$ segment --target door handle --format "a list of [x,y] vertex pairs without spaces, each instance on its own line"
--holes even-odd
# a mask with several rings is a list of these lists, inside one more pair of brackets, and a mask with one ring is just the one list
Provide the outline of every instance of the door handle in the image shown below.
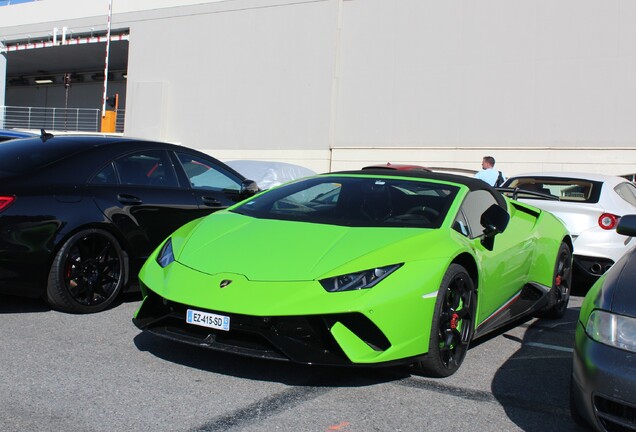
[[201,199],[204,205],[211,207],[220,209],[226,207],[220,201],[215,198],[206,196],[201,197]]
[[143,203],[143,201],[139,198],[135,196],[126,194],[118,194],[117,197],[118,201],[123,204],[128,205],[139,205]]

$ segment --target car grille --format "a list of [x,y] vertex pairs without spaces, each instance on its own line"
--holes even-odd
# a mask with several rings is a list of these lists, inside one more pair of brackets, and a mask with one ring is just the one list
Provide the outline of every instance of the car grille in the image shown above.
[[134,320],[138,327],[162,337],[209,348],[214,350],[234,353],[248,356],[278,360],[289,360],[300,363],[339,365],[346,365],[351,363],[329,331],[335,323],[340,322],[373,349],[380,352],[390,348],[390,343],[381,331],[364,315],[357,313],[331,314],[302,316],[251,316],[197,308],[199,310],[229,316],[231,324],[230,331],[217,330],[186,323],[185,319],[188,306],[167,300],[148,290],[148,297]]
[[628,405],[624,403],[598,395],[594,395],[594,405],[595,411],[600,423],[607,432],[619,432],[636,431],[636,407]]

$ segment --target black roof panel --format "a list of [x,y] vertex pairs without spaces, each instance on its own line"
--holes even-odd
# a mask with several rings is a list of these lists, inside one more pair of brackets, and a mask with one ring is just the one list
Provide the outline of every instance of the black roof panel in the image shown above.
[[344,174],[369,175],[391,176],[400,177],[410,177],[427,179],[450,182],[465,185],[471,190],[479,190],[484,189],[496,191],[495,189],[483,181],[477,178],[454,174],[435,172],[429,172],[421,170],[398,170],[376,169],[370,169],[368,168],[363,170],[345,171],[330,173],[331,174]]
[[330,174],[342,174],[372,176],[409,177],[421,179],[427,179],[454,183],[466,186],[470,191],[481,190],[486,190],[491,192],[497,201],[499,205],[506,209],[507,205],[504,196],[496,189],[485,182],[477,178],[454,174],[435,172],[429,172],[418,170],[392,170],[380,169],[376,170],[367,168],[363,170],[345,171],[329,173]]

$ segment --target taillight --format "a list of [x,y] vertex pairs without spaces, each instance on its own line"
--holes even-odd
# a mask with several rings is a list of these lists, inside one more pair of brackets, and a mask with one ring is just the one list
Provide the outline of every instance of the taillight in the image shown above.
[[609,230],[614,229],[616,226],[618,222],[619,217],[615,215],[608,213],[604,213],[599,217],[598,221],[599,225],[602,229]]
[[15,196],[0,196],[0,212],[4,210],[10,206],[15,200]]

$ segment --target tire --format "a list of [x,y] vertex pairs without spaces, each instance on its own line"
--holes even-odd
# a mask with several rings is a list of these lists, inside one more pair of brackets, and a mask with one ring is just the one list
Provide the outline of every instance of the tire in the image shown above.
[[556,319],[563,317],[565,315],[569,301],[572,284],[572,254],[569,247],[566,243],[562,243],[558,252],[553,275],[553,285],[550,294],[551,298],[548,306],[540,314],[542,317]]
[[451,264],[444,276],[437,297],[430,336],[429,351],[426,357],[415,365],[416,370],[427,376],[440,378],[449,376],[456,372],[463,362],[474,333],[475,316],[477,299],[473,281],[465,268],[457,264]]
[[123,250],[114,236],[104,230],[94,229],[88,229],[79,232],[70,237],[61,247],[54,258],[49,274],[46,295],[48,303],[54,308],[62,311],[74,313],[92,313],[104,310],[115,300],[125,284],[127,271]]

